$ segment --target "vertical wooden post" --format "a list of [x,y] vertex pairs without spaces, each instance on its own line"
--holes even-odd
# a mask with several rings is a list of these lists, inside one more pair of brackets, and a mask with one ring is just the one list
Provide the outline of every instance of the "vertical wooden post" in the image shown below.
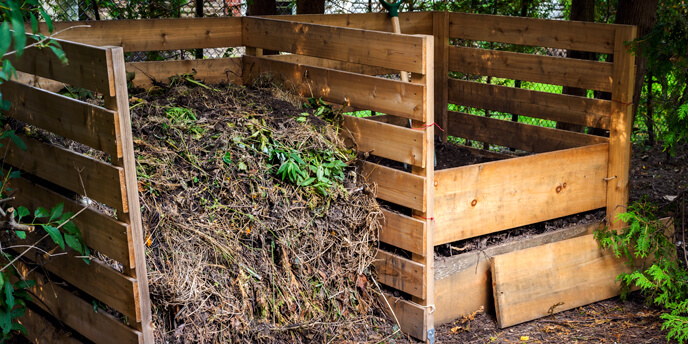
[[614,51],[611,120],[610,130],[607,193],[607,219],[610,229],[617,229],[625,225],[616,219],[616,215],[625,211],[629,196],[629,181],[628,177],[630,168],[632,123],[633,96],[635,73],[635,57],[629,52],[625,42],[632,41],[636,36],[637,30],[636,26],[618,26],[615,34]]
[[413,122],[413,127],[424,128],[424,139],[427,146],[423,159],[425,159],[425,169],[413,165],[413,173],[426,178],[424,201],[426,205],[426,212],[414,211],[414,217],[426,222],[426,256],[414,254],[412,259],[426,266],[425,284],[426,288],[426,299],[414,297],[413,301],[425,307],[423,323],[425,338],[420,338],[429,343],[434,343],[435,332],[434,325],[435,296],[434,281],[434,241],[433,236],[434,220],[434,124],[435,120],[434,115],[435,106],[432,102],[435,98],[434,91],[435,80],[434,61],[434,40],[432,36],[424,36],[423,55],[426,66],[425,74],[418,82],[424,83],[426,87],[423,107],[426,118],[424,122],[417,121]]
[[448,113],[448,63],[449,41],[449,12],[433,12],[434,59],[434,66],[435,70],[434,81],[434,90],[435,94],[433,102],[435,122],[445,131],[441,131],[437,134],[441,137],[443,143],[447,141]]
[[129,107],[126,75],[123,48],[116,47],[109,50],[112,68],[112,77],[114,81],[115,90],[114,94],[105,95],[105,107],[116,111],[118,123],[115,127],[118,131],[118,137],[121,141],[122,153],[122,158],[112,157],[112,165],[121,166],[124,170],[125,186],[129,212],[122,214],[118,214],[118,219],[130,225],[130,254],[134,251],[130,266],[126,268],[125,272],[136,279],[138,288],[134,291],[139,301],[141,318],[141,323],[134,323],[130,325],[142,331],[144,343],[154,343],[152,321],[152,317],[145,256],[142,222],[138,194],[138,190],[130,112]]

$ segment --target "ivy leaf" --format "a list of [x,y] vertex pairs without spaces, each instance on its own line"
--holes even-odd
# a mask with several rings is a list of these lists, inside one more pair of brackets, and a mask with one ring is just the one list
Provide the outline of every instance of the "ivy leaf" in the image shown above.
[[17,209],[18,222],[19,220],[20,222],[22,218],[29,215],[30,214],[29,210],[25,207],[23,206],[19,206]]
[[65,250],[65,244],[64,239],[61,232],[56,227],[49,225],[42,225],[43,229],[48,233],[55,243],[59,245],[62,250]]

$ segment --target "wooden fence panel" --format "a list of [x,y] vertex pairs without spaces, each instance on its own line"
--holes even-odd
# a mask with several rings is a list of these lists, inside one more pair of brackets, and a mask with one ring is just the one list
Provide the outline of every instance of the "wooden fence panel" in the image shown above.
[[426,299],[427,290],[425,280],[427,276],[427,271],[425,265],[413,261],[390,253],[379,249],[374,264],[379,281],[384,284],[394,288],[418,297],[422,299]]
[[310,56],[294,54],[283,54],[279,55],[265,55],[264,57],[269,59],[298,64],[324,68],[366,75],[374,75],[395,74],[399,72],[399,71],[382,67],[378,67],[346,62],[336,60],[326,59]]
[[[265,18],[276,19],[315,24],[369,30],[387,32],[393,32],[393,26],[388,14],[384,13],[368,13],[362,14],[358,13],[356,14],[300,15],[293,15],[286,18],[283,16],[264,16]],[[432,12],[401,12],[399,15],[400,29],[402,34],[424,34],[429,35],[433,33],[432,24]]]
[[414,175],[410,173],[368,162],[364,162],[361,174],[369,180],[377,184],[377,197],[381,199],[407,207],[423,211],[427,207],[426,194],[425,177]]
[[342,135],[352,137],[356,145],[357,151],[364,152],[370,152],[370,154],[417,166],[424,166],[426,162],[422,159],[427,152],[427,147],[423,138],[423,132],[370,120],[364,118],[360,118],[349,116],[344,116],[343,127],[349,132]]
[[126,69],[127,73],[134,73],[134,78],[132,82],[135,86],[146,88],[151,87],[156,82],[168,83],[170,77],[178,76],[182,74],[192,74],[193,78],[209,84],[229,83],[241,85],[243,83],[241,78],[242,68],[242,58],[221,58],[216,59],[177,60],[163,61],[131,62],[126,64]]
[[425,256],[427,251],[426,246],[427,241],[426,224],[425,222],[414,218],[382,209],[384,219],[381,224],[382,226],[379,239],[380,241],[420,255]]

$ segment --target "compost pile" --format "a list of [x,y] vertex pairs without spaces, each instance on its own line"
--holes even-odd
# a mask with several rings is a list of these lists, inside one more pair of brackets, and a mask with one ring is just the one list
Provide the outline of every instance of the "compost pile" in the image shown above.
[[375,295],[378,289],[371,278],[369,266],[373,260],[381,213],[373,195],[375,191],[355,172],[355,153],[344,147],[337,134],[337,127],[282,100],[275,99],[269,89],[250,89],[234,85],[209,87],[188,80],[183,83],[132,94],[131,107],[139,184],[146,237],[149,279],[157,342],[179,343],[202,342],[320,342],[382,338],[374,333],[391,333],[391,324],[384,317]]

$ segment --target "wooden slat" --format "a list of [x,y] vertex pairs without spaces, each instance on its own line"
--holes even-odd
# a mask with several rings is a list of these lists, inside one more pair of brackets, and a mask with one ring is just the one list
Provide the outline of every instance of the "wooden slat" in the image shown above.
[[45,276],[36,271],[29,272],[28,268],[21,263],[17,263],[20,273],[27,278],[34,279],[36,284],[31,290],[36,300],[35,305],[43,309],[53,315],[62,322],[93,342],[107,344],[126,344],[143,343],[141,333],[129,327],[113,316],[104,311],[95,312],[91,303],[84,300],[57,284],[47,280]]
[[46,78],[105,94],[110,94],[115,91],[110,79],[110,58],[107,49],[56,39],[69,60],[69,64],[63,64],[50,49],[41,49],[34,47],[26,49],[20,59],[12,58],[10,60],[15,68],[20,71]]
[[426,285],[424,281],[427,275],[426,267],[422,264],[413,261],[379,249],[374,264],[379,282],[386,285],[410,294],[424,299],[426,296]]
[[427,151],[427,147],[423,138],[424,133],[421,131],[410,129],[361,118],[349,116],[344,116],[343,128],[345,128],[347,132],[342,131],[344,136],[352,137],[356,145],[357,151],[368,152],[374,155],[413,165],[424,166],[425,162],[423,158]]
[[620,27],[616,33],[614,49],[614,65],[612,97],[613,101],[611,112],[611,119],[609,151],[609,160],[607,194],[607,215],[611,228],[620,228],[624,224],[617,219],[617,215],[624,211],[629,198],[629,178],[631,151],[631,137],[633,122],[633,100],[635,76],[635,55],[628,52],[625,42],[633,40],[637,35],[636,26],[630,27]]
[[426,210],[426,202],[425,177],[418,176],[391,168],[368,162],[364,162],[360,174],[367,178],[368,181],[373,182],[377,184],[377,197],[384,200],[417,210]]
[[9,81],[2,84],[0,88],[4,99],[12,102],[12,107],[3,115],[11,117],[54,133],[58,135],[78,142],[109,154],[113,157],[121,156],[121,146],[118,150],[118,143],[115,131],[115,122],[116,116],[114,112],[94,105],[16,82]]
[[[88,246],[109,257],[120,262],[125,266],[129,266],[132,262],[129,251],[130,242],[129,233],[129,226],[97,211],[92,209],[87,209],[72,220],[82,233],[84,241]],[[12,188],[15,199],[10,204],[16,206],[26,206],[31,212],[38,207],[50,207],[60,203],[64,203],[64,211],[76,213],[82,209],[82,205],[67,197],[58,194],[48,189],[33,183],[23,178],[9,180],[7,187]]]
[[455,79],[449,79],[448,85],[449,93],[449,102],[465,106],[520,115],[569,123],[604,129],[609,129],[611,105],[611,101],[560,94],[535,91],[519,88],[509,87]]
[[359,64],[340,61],[296,54],[283,54],[279,55],[266,55],[265,58],[286,62],[331,69],[366,75],[374,75],[395,74],[399,71],[382,67],[378,67]]
[[460,254],[437,261],[435,265],[436,301],[437,310],[435,314],[435,319],[438,324],[449,322],[469,314],[483,306],[487,313],[492,313],[494,303],[492,298],[493,294],[490,257],[593,233],[593,231],[604,227],[604,223],[600,221],[570,227],[499,245],[489,247],[479,251]]
[[64,84],[56,81],[40,77],[30,74],[18,71],[17,74],[17,79],[13,78],[12,80],[23,84],[35,87],[52,92],[57,92],[64,88]]
[[147,88],[153,85],[153,80],[158,82],[169,83],[169,78],[173,76],[184,74],[194,74],[193,78],[209,84],[218,84],[223,82],[242,85],[241,75],[242,69],[242,63],[241,58],[221,58],[219,59],[181,60],[138,62],[131,62],[126,64],[126,69],[127,73],[134,73],[134,78],[131,82],[137,87]]
[[[350,28],[388,32],[393,32],[393,26],[388,14],[384,13],[359,13],[355,14],[334,14],[322,15],[318,14],[300,15],[291,15],[286,18],[283,16],[263,16],[267,18],[285,20],[307,23]],[[400,12],[399,17],[401,32],[405,34],[432,34],[432,12]]]
[[[432,22],[433,20],[434,54],[433,52],[435,73],[434,80],[434,121],[443,129],[447,128],[448,122],[448,74],[449,52],[449,12],[433,12]],[[447,131],[440,131],[438,134],[441,138],[443,142],[447,142]]]
[[425,222],[414,218],[386,210],[382,210],[385,219],[381,222],[382,227],[379,238],[380,241],[424,256],[426,253],[426,226]]
[[435,172],[435,218],[436,228],[434,245],[438,245],[494,232],[599,208],[606,205],[606,183],[603,179],[607,174],[607,144],[597,145],[473,165],[439,171]]
[[592,234],[584,236],[492,257],[492,271],[497,319],[499,326],[503,328],[548,315],[551,310],[555,313],[571,309],[619,295],[619,284],[616,280],[617,275],[631,271],[624,258],[616,258],[612,252],[602,250]]
[[614,45],[614,33],[616,25],[603,24],[597,23],[540,19],[461,13],[450,13],[450,36],[454,38],[515,44],[520,45],[537,46],[604,53],[612,53]]
[[449,116],[449,124],[447,131],[450,135],[477,141],[490,143],[537,153],[573,148],[608,142],[607,138],[603,137],[556,129],[537,126],[516,122],[450,111]]
[[67,328],[54,326],[48,319],[38,312],[34,311],[32,307],[27,307],[23,316],[18,319],[18,322],[26,328],[27,332],[26,336],[30,343],[38,344],[42,343],[61,344],[83,344],[84,342],[74,337]]
[[288,89],[293,89],[304,97],[314,97],[338,104],[345,104],[362,109],[367,109],[413,119],[423,119],[424,114],[422,105],[425,100],[424,89],[423,85],[392,80],[316,67],[306,66],[251,56],[244,56],[243,75],[245,84],[251,84],[253,79],[264,73],[271,73],[281,76]]
[[459,72],[542,83],[596,90],[607,92],[611,91],[611,86],[612,63],[528,54],[485,49],[450,46],[449,51],[449,70]]
[[[379,300],[388,315],[391,319],[398,319],[400,330],[409,335],[419,340],[423,341],[427,339],[427,331],[424,326],[425,322],[426,312],[424,308],[419,305],[388,294],[384,294],[380,297],[386,298]],[[387,303],[391,308],[391,312],[387,307]]]
[[[87,21],[71,22],[54,22],[55,31],[59,31],[69,27],[88,25],[89,27],[71,29],[63,32],[58,36],[62,39],[98,46],[122,46],[126,52],[135,51],[148,51],[228,47],[241,46],[241,18],[235,17],[216,17],[212,18],[155,19]],[[44,24],[40,26],[40,31],[47,34],[47,29]]]
[[[90,264],[86,264],[82,259],[76,258],[72,254],[53,257],[41,267],[52,273],[79,289],[97,299],[135,321],[140,321],[139,303],[135,296],[135,292],[138,286],[136,280],[117,271],[106,264],[97,260],[91,260]],[[42,253],[32,249],[28,249],[24,257],[36,263],[41,263],[45,261]],[[34,242],[35,236],[29,238],[26,242]]]
[[[20,135],[27,147],[28,154],[6,139],[2,142],[7,149],[4,159],[4,163],[23,170],[43,179],[80,194],[84,194],[84,189],[89,198],[106,204],[116,209],[120,213],[129,211],[122,187],[124,179],[123,170],[115,166],[66,149],[44,143],[28,137]],[[83,187],[80,179],[79,174],[83,180]]]
[[291,22],[279,20],[250,17],[242,17],[242,41],[245,46],[267,49],[312,56],[399,70],[406,70],[416,73],[425,74],[423,57],[424,37],[403,35],[373,31]]

